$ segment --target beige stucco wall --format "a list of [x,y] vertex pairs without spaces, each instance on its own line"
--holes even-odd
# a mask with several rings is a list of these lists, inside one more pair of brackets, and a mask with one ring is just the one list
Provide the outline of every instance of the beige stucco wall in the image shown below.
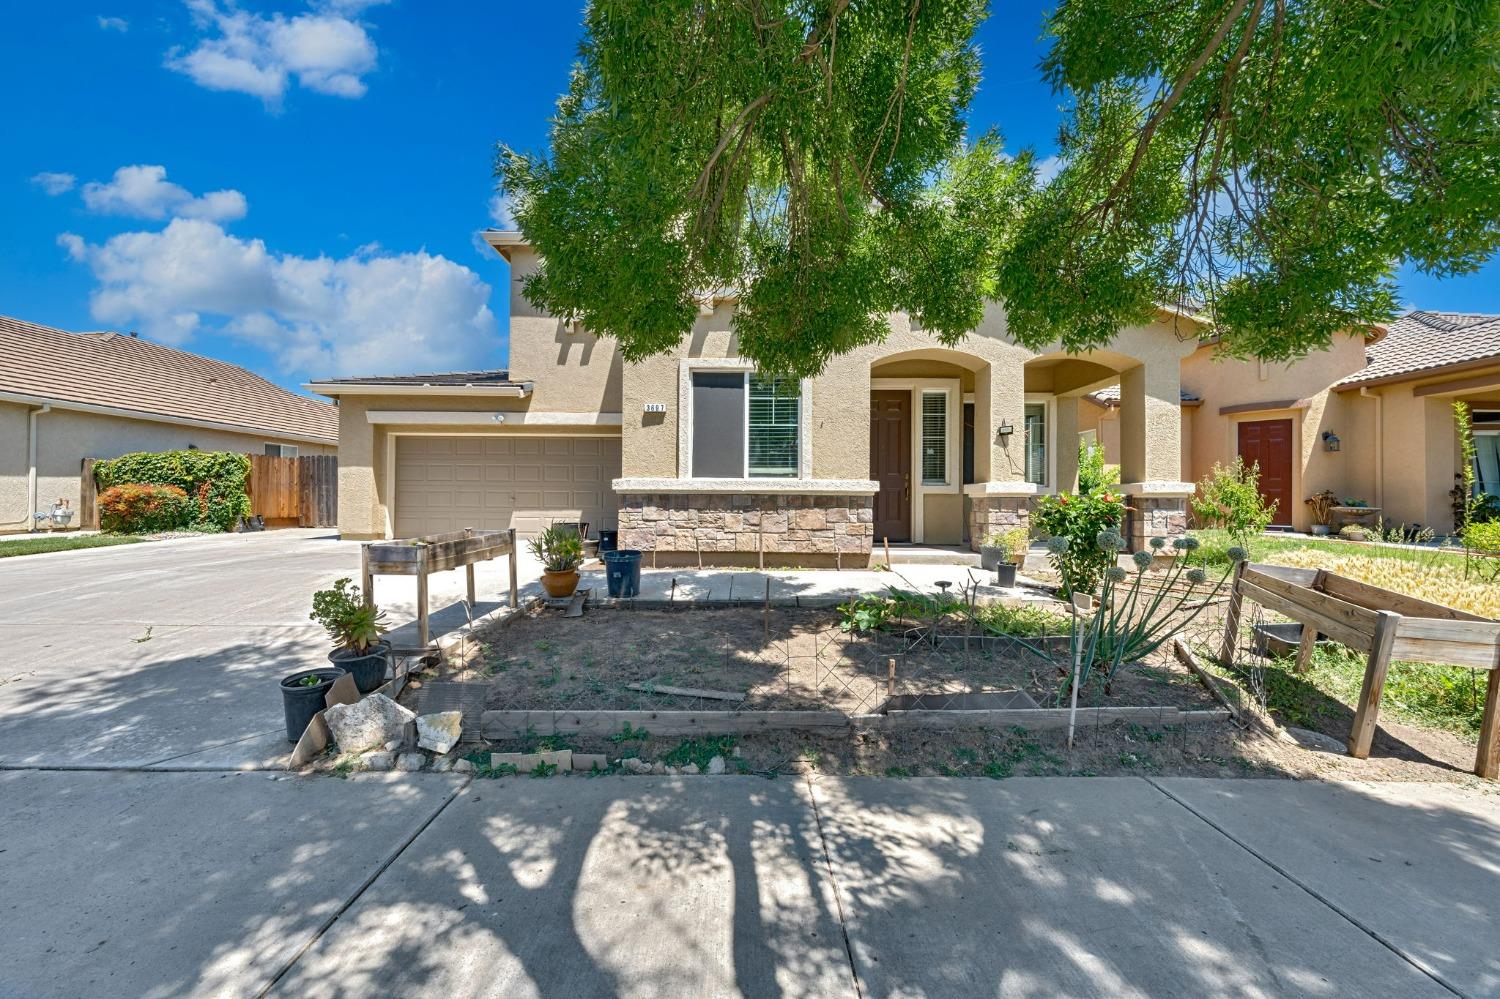
[[[1365,498],[1373,504],[1373,464],[1369,444],[1361,448],[1362,436],[1369,433],[1374,408],[1355,393],[1334,393],[1331,385],[1366,366],[1364,336],[1353,334],[1339,337],[1329,349],[1286,364],[1225,358],[1213,344],[1201,347],[1182,363],[1182,385],[1205,401],[1190,417],[1191,433],[1186,465],[1188,478],[1200,482],[1216,463],[1230,464],[1238,454],[1238,424],[1248,421],[1291,419],[1294,445],[1292,526],[1305,531],[1311,522],[1304,498],[1326,487],[1345,497]],[[1333,453],[1324,450],[1322,433],[1331,431],[1341,439],[1341,451]],[[1256,407],[1228,414],[1222,408]]]
[[[110,458],[133,452],[184,449],[191,445],[206,451],[218,450],[260,454],[267,442],[297,445],[300,454],[337,454],[337,447],[262,435],[243,434],[92,414],[55,408],[37,418],[38,508],[49,508],[58,499],[66,499],[76,510],[79,500],[81,465],[84,457]],[[29,526],[27,413],[30,407],[0,401],[0,530],[24,530]]]
[[508,367],[512,378],[534,380],[535,386],[527,408],[536,411],[569,412],[619,412],[621,407],[621,359],[614,342],[576,328],[535,308],[525,297],[522,284],[536,269],[540,260],[530,248],[518,247],[510,253],[511,306]]

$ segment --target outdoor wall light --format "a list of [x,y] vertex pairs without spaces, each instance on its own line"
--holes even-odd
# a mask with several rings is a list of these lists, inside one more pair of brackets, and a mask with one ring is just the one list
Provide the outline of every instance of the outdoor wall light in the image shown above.
[[1014,432],[1014,426],[1007,420],[1003,419],[997,431],[997,436],[1002,437],[1011,436]]
[[492,422],[499,424],[505,421],[504,415],[500,413],[493,413],[490,418],[491,418]]
[[1324,444],[1325,451],[1330,452],[1336,452],[1340,451],[1341,445],[1340,438],[1332,432],[1324,431],[1321,436]]

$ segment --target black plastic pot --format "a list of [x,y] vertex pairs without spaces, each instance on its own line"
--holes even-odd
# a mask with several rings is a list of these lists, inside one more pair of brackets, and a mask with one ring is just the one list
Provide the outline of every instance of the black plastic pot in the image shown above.
[[[346,671],[337,667],[322,667],[295,673],[283,679],[280,683],[283,700],[285,725],[288,741],[294,743],[298,741],[314,716],[325,707],[325,697],[330,687]],[[308,676],[317,676],[320,682],[315,685],[302,685],[297,682]]]
[[380,687],[385,681],[391,646],[389,642],[381,641],[371,646],[368,652],[362,654],[347,650],[336,650],[328,655],[331,664],[351,674],[360,693],[368,693]]
[[599,530],[598,550],[601,555],[618,549],[618,530],[604,529]]
[[1006,549],[1002,547],[994,547],[981,545],[979,551],[981,558],[981,570],[986,571],[995,571],[1002,561],[1007,553]]
[[1016,583],[1016,577],[1018,568],[1017,564],[1008,562],[1000,562],[995,566],[996,578],[996,585],[1002,587],[1014,587]]
[[605,564],[608,595],[612,598],[635,597],[639,594],[641,552],[637,550],[617,550],[603,554],[602,558]]

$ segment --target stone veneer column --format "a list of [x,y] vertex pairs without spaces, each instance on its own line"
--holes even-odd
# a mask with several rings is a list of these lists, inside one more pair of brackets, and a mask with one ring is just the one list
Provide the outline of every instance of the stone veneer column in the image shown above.
[[969,493],[970,501],[969,529],[971,550],[978,551],[985,536],[993,532],[1008,530],[1017,526],[1030,530],[1030,514],[1037,495],[1033,486],[1027,491],[1018,490],[1014,492],[993,491],[997,483],[982,483],[975,487],[970,487]]
[[873,496],[861,495],[742,494],[675,492],[671,493],[619,493],[619,546],[649,553],[668,564],[819,565],[866,568],[873,539]]
[[1195,493],[1193,483],[1169,482],[1131,483],[1120,486],[1127,498],[1127,510],[1125,535],[1130,551],[1148,550],[1150,538],[1159,536],[1170,540],[1185,535],[1187,531],[1187,499]]

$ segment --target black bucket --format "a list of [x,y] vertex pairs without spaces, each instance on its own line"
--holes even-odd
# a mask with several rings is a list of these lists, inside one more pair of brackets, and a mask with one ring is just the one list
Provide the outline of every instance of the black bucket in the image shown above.
[[[297,672],[283,679],[280,683],[283,698],[285,726],[288,741],[294,743],[299,740],[314,716],[326,706],[325,697],[332,684],[346,671],[337,667],[324,667]],[[314,685],[303,685],[296,682],[308,676],[316,676],[320,681]]]
[[605,566],[608,596],[612,598],[635,597],[639,594],[641,553],[637,550],[616,550],[602,554]]
[[337,650],[329,654],[329,660],[332,665],[351,674],[360,693],[370,693],[385,683],[390,651],[390,643],[383,641],[373,644],[365,654],[358,654],[350,650]]
[[618,530],[600,529],[599,531],[598,550],[600,554],[614,551],[618,549]]

